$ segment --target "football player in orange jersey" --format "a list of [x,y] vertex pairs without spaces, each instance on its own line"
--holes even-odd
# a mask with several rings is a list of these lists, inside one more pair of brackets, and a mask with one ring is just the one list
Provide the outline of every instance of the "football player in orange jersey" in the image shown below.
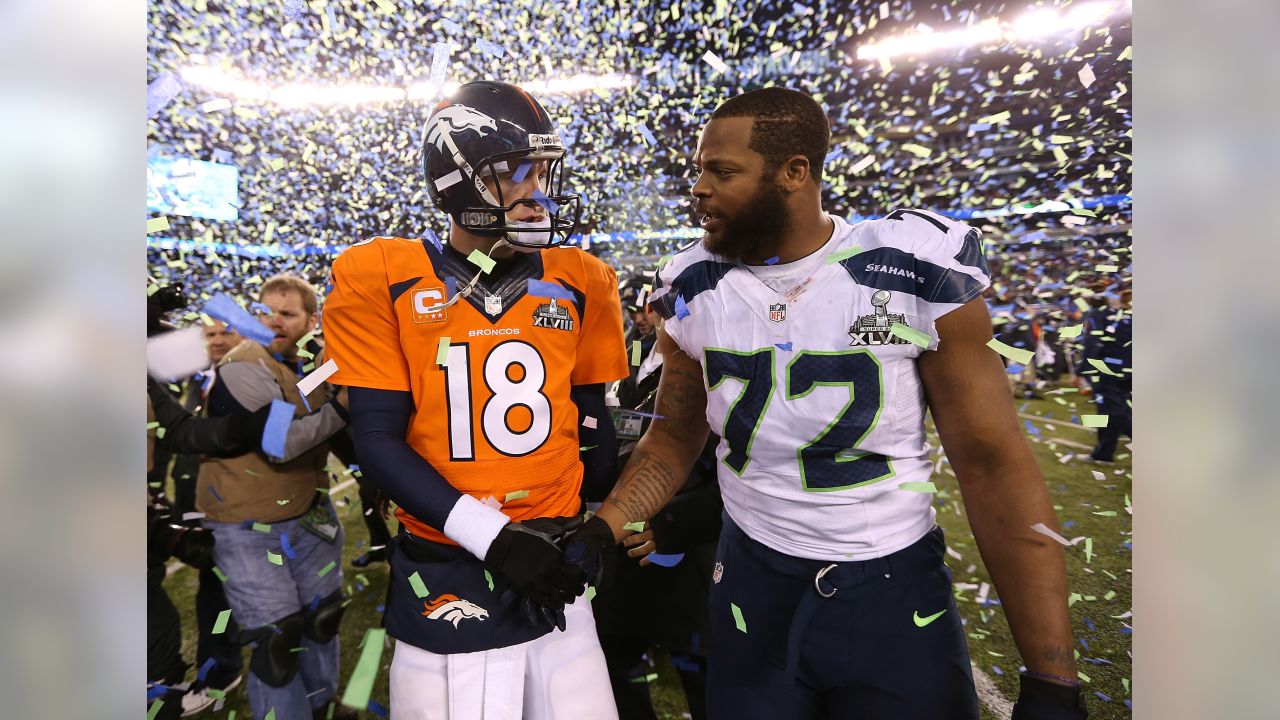
[[628,375],[615,273],[598,259],[577,249],[562,247],[578,220],[580,197],[561,192],[564,146],[542,105],[518,87],[494,81],[465,84],[434,110],[425,128],[423,160],[431,200],[452,219],[448,241],[379,237],[348,248],[335,262],[323,319],[327,348],[339,369],[331,381],[349,387],[351,421],[362,471],[396,504],[403,529],[390,546],[391,575],[384,624],[397,643],[390,674],[392,716],[424,718],[469,717],[483,708],[485,718],[617,717],[583,579],[595,570],[566,562],[557,543],[581,521],[580,490],[584,482],[608,486],[616,469],[616,446],[604,385]]

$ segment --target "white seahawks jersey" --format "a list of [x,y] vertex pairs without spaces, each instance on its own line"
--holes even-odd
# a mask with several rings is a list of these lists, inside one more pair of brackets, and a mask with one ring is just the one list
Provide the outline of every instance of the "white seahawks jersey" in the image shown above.
[[722,439],[717,451],[721,492],[729,515],[751,538],[792,556],[835,561],[879,557],[909,546],[934,526],[933,494],[900,489],[903,483],[929,481],[931,470],[924,428],[924,394],[915,361],[926,349],[902,337],[916,331],[936,339],[935,320],[980,295],[990,283],[979,231],[926,210],[898,210],[882,219],[850,225],[838,218],[821,262],[795,262],[802,275],[785,288],[773,277],[767,284],[746,266],[711,254],[699,242],[679,253],[661,269],[650,303],[664,318],[664,330],[688,354],[701,363],[708,392],[707,420]]

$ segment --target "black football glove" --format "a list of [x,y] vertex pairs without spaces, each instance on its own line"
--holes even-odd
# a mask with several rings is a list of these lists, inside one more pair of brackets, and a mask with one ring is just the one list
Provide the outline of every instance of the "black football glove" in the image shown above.
[[525,599],[525,611],[531,624],[539,624],[539,614],[551,624],[563,630],[565,626],[563,607],[586,590],[578,579],[575,569],[562,563],[562,551],[557,543],[582,521],[576,517],[560,518],[539,518],[527,521],[509,523],[500,530],[486,553],[485,565],[506,579],[512,590],[502,596],[504,602],[516,601],[516,593]]
[[1011,720],[1085,720],[1088,715],[1081,688],[1062,685],[1025,674],[1020,674],[1020,693],[1012,711]]
[[567,538],[564,544],[564,563],[574,568],[579,574],[578,583],[599,584],[603,553],[614,544],[613,532],[605,521],[598,516],[593,516]]

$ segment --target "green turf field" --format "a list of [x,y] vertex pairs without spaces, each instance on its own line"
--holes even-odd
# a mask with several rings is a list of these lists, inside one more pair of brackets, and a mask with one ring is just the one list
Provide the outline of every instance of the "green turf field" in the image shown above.
[[[1132,493],[1131,458],[1122,445],[1115,467],[1099,467],[1077,459],[1087,455],[1095,433],[1066,422],[1074,413],[1094,413],[1093,405],[1072,393],[1018,402],[1019,413],[1036,418],[1030,421],[1040,434],[1027,434],[1046,478],[1067,539],[1083,536],[1091,539],[1091,556],[1086,558],[1084,541],[1067,549],[1079,669],[1085,678],[1091,719],[1100,720],[1132,717],[1122,701],[1130,697],[1131,635],[1123,633],[1133,618],[1121,617],[1131,609],[1131,541],[1132,521],[1124,506]],[[360,654],[359,645],[367,628],[377,627],[388,575],[385,563],[358,571],[347,564],[369,544],[354,484],[333,493],[346,529],[343,577],[352,600],[345,617],[342,634],[342,690]],[[978,589],[956,589],[959,608],[966,621],[973,662],[1010,701],[1017,693],[1018,655],[999,607],[978,605]],[[956,480],[945,463],[936,474],[938,520],[947,534],[948,546],[961,556],[947,557],[957,585],[990,583],[961,506]],[[195,662],[194,600],[197,573],[184,568],[167,578],[165,585],[183,616],[183,653],[188,662]],[[653,657],[658,678],[652,685],[654,704],[660,718],[682,718],[687,709],[676,674],[660,652]],[[244,683],[228,695],[221,710],[201,713],[206,718],[250,717]],[[390,647],[383,654],[371,698],[386,708],[388,700],[387,671],[391,657]],[[1001,716],[983,707],[983,720]],[[998,593],[991,587],[988,600],[998,600]],[[339,484],[349,479],[336,472]],[[1103,480],[1095,479],[1093,472],[1103,473]]]

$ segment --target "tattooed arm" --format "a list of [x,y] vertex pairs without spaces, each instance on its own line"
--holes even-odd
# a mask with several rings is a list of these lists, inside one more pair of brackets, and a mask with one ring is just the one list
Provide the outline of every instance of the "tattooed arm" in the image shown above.
[[616,542],[629,532],[622,529],[626,523],[647,520],[661,510],[682,485],[700,454],[710,432],[706,419],[706,391],[701,365],[681,350],[659,325],[657,348],[663,360],[656,401],[656,417],[640,440],[614,488],[596,514],[610,526]]

